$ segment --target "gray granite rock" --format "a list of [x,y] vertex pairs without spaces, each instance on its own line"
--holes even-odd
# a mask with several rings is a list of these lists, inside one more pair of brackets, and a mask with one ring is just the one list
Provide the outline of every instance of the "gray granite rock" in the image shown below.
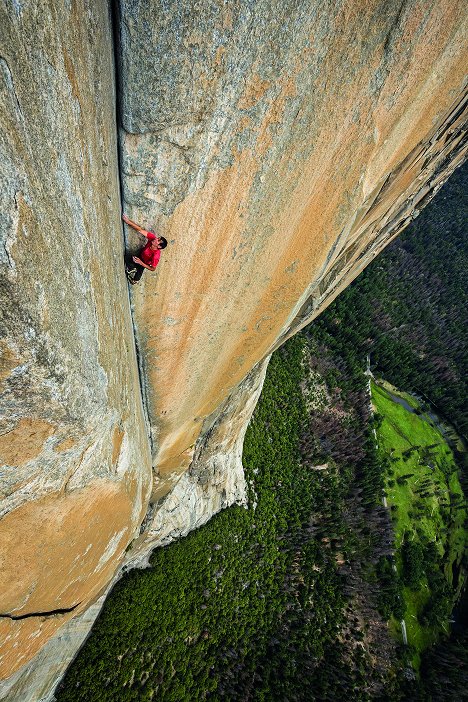
[[[110,582],[144,516],[151,484],[149,444],[141,400],[127,287],[122,264],[123,234],[121,225],[116,137],[114,74],[109,10],[106,2],[21,1],[0,5],[0,496],[0,678],[9,677],[25,665],[71,616],[82,614]],[[57,674],[56,662],[51,661],[54,670],[37,683],[45,689]]]

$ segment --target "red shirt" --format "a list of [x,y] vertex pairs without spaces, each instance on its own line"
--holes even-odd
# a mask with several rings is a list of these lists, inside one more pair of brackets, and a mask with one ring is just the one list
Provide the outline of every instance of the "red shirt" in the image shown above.
[[146,264],[155,268],[158,264],[160,259],[160,250],[151,250],[151,242],[157,238],[155,234],[146,230],[145,235],[147,237],[148,241],[144,247],[139,254],[139,258]]

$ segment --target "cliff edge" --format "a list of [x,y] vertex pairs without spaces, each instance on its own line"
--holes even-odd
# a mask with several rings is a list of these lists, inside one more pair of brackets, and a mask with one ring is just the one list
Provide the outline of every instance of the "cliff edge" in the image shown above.
[[[0,203],[0,249],[2,305],[0,463],[1,515],[0,694],[9,701],[48,700],[66,665],[83,640],[120,568],[145,564],[150,550],[197,527],[223,506],[246,500],[241,461],[243,434],[253,410],[271,351],[312,319],[413,219],[465,156],[467,9],[462,1],[329,3],[265,0],[190,4],[122,1],[112,4],[84,0],[62,5],[47,0],[0,5]],[[122,264],[121,183],[123,207],[130,217],[169,240],[157,270],[128,292]],[[137,250],[142,240],[127,230],[127,249]]]
[[[153,441],[154,503],[169,492],[195,460],[204,461],[202,448],[224,401],[240,392],[244,378],[289,336],[313,319],[416,215],[464,156],[464,126],[466,122],[466,10],[461,3],[326,3],[257,1],[220,4],[202,3],[197,13],[181,2],[162,7],[158,1],[141,5],[121,0],[118,26],[121,167],[124,205],[132,218],[164,235],[171,244],[164,250],[157,275],[144,275],[141,285],[132,289],[136,330]],[[129,231],[129,247],[138,247],[138,237]],[[224,422],[226,436],[232,436],[231,420]],[[152,541],[149,523],[145,543]]]

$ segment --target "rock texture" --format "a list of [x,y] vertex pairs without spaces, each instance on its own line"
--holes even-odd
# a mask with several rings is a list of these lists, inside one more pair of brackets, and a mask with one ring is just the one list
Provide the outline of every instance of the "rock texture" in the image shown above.
[[24,666],[0,684],[0,698],[6,702],[47,702],[54,699],[53,692],[63,675],[66,668],[72,660],[88,634],[105,600],[104,594],[82,613],[67,621],[61,627],[56,635],[50,638],[30,663]]
[[[0,5],[0,283],[2,297],[0,359],[1,424],[0,601],[0,697],[11,702],[51,699],[54,685],[88,631],[119,568],[146,563],[150,549],[185,534],[227,504],[246,501],[240,456],[243,436],[261,386],[269,354],[289,336],[316,316],[419,211],[465,156],[467,9],[462,0],[371,0],[342,3],[321,0],[117,1],[110,6],[101,1],[1,0]],[[124,206],[131,218],[165,235],[169,241],[156,274],[145,273],[141,284],[131,290],[134,328],[122,266],[123,243],[120,216],[117,131]],[[112,26],[116,45],[119,115],[115,115]],[[129,229],[127,246],[136,251],[143,241]]]
[[0,421],[0,678],[8,677],[30,660],[65,621],[87,609],[111,580],[146,511],[151,479],[147,434],[143,415],[126,284],[121,264],[123,245],[120,212],[116,141],[114,77],[109,14],[105,3],[79,2],[59,4],[53,1],[0,3],[0,230],[1,296],[0,389],[2,415]]
[[142,535],[134,543],[126,561],[126,567],[146,565],[149,554],[148,543],[153,547],[166,545],[208,522],[209,518],[222,509],[235,503],[247,506],[247,493],[242,463],[242,451],[245,432],[260,395],[270,357],[267,357],[253,369],[215,413],[205,420],[202,434],[204,439],[198,442],[196,451],[189,470],[185,472],[171,492],[152,505],[142,526]]
[[[465,93],[467,14],[464,2],[308,2],[265,0],[186,4],[121,0],[118,26],[121,106],[121,161],[125,206],[132,218],[161,232],[172,244],[164,251],[157,275],[146,275],[134,295],[136,329],[144,370],[144,381],[153,438],[154,501],[167,493],[206,443],[204,423],[255,364],[298,328],[311,320],[416,214],[463,157],[462,127]],[[137,248],[140,240],[129,232],[130,247]]]

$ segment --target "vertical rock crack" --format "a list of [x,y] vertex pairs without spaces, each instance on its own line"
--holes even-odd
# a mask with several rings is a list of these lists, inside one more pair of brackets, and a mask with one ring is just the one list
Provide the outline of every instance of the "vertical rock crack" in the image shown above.
[[[112,0],[109,7],[110,19],[110,25],[112,29],[112,39],[114,63],[115,89],[116,105],[115,103],[117,156],[119,188],[119,201],[122,209],[123,182],[122,173],[124,170],[122,160],[122,153],[120,145],[119,125],[121,112],[121,85],[119,51],[119,38],[120,16],[119,5],[118,0]],[[140,393],[146,425],[147,434],[151,453],[153,457],[153,443],[147,393],[146,391],[144,359],[139,346],[137,332],[130,293],[129,298],[130,315],[131,319],[134,343],[139,379]],[[125,233],[123,225],[121,221],[121,230],[124,247],[126,247]]]

